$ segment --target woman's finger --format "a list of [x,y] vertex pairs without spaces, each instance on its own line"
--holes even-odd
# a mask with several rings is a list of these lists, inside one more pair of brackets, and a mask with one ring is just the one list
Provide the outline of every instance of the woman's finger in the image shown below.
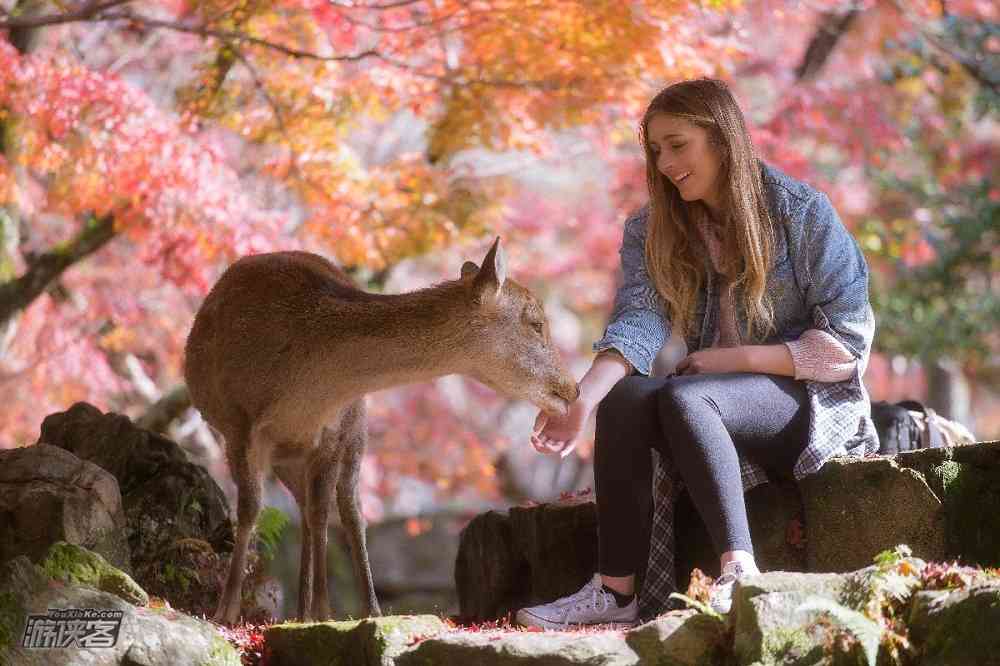
[[574,441],[568,446],[560,453],[560,458],[564,459],[568,456],[575,450],[577,443],[578,442]]

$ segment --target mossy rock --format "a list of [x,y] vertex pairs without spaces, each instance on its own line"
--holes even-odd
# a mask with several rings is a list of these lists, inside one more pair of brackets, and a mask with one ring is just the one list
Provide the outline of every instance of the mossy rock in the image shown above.
[[983,468],[954,461],[944,462],[937,470],[942,479],[944,487],[944,498],[947,520],[947,548],[949,557],[959,559],[964,562],[993,567],[1000,566],[1000,468]]
[[41,563],[41,567],[45,574],[51,578],[66,583],[82,584],[113,594],[134,605],[145,606],[150,602],[145,591],[127,574],[109,564],[102,556],[79,546],[63,542],[56,542],[50,549]]
[[932,556],[928,558],[945,560],[958,559],[965,563],[989,567],[1000,567],[1000,442],[982,442],[977,444],[952,448],[924,449],[900,454],[895,458],[899,466],[912,469],[922,475],[930,488],[944,505],[946,552],[942,558]]
[[918,647],[922,659],[920,663],[979,666],[1000,664],[1000,634],[997,630],[1000,625],[1000,583],[989,583],[958,590],[920,591],[914,597],[909,618],[910,638]]
[[735,631],[734,650],[739,664],[813,663],[822,656],[821,637],[810,626],[815,618],[798,612],[798,607],[812,597],[819,597],[850,605],[861,596],[855,592],[850,576],[837,574],[813,574],[772,572],[746,578],[734,587],[733,608],[730,618]]
[[624,639],[639,657],[641,664],[652,666],[722,666],[732,662],[729,636],[726,625],[715,617],[693,610],[670,612],[627,632]]
[[624,634],[616,631],[586,632],[523,632],[519,631],[473,632],[454,631],[421,642],[416,647],[401,654],[395,663],[399,666],[434,666],[445,665],[510,666],[514,665],[535,666],[629,666],[645,664],[625,641]]
[[[107,563],[63,547],[53,548],[54,552],[39,565],[33,563],[25,556],[20,556],[0,566],[0,664],[17,664],[21,666],[49,666],[53,664],[190,664],[194,666],[240,666],[240,656],[213,624],[170,609],[135,605],[121,596],[136,598],[138,592],[129,585],[130,580],[120,579],[104,569]],[[29,614],[43,614],[54,608],[90,609],[121,612],[122,619],[116,644],[109,647],[89,647],[73,646],[38,649],[21,647],[20,640]],[[98,586],[109,588],[112,592],[101,590]]]
[[407,649],[412,642],[420,638],[437,634],[447,630],[445,623],[437,616],[418,615],[414,616],[390,616],[354,620],[311,623],[286,623],[272,626],[265,631],[265,659],[270,666],[292,665],[303,666],[345,666],[362,665],[377,666],[394,664],[394,658]]

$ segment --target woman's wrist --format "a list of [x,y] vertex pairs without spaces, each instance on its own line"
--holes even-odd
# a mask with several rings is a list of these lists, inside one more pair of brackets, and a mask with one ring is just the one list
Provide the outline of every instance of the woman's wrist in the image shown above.
[[578,401],[585,405],[588,411],[594,410],[617,382],[631,373],[631,366],[623,357],[616,353],[600,353],[595,358],[590,368],[579,383],[579,394]]

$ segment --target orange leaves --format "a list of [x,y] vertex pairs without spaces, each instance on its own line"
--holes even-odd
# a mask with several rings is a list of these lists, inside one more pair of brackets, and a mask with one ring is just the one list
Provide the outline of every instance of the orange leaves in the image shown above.
[[468,181],[455,174],[432,168],[416,156],[411,155],[369,171],[367,180],[343,179],[335,192],[322,192],[318,186],[311,188],[307,182],[299,185],[312,202],[311,214],[304,224],[304,230],[323,241],[342,263],[380,269],[407,256],[422,254],[455,242],[461,235],[478,236],[494,225],[499,211],[497,207],[503,184],[486,181]]

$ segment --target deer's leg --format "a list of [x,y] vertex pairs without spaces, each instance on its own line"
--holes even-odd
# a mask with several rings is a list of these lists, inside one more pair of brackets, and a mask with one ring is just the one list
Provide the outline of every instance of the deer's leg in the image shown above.
[[335,473],[336,465],[330,456],[324,455],[321,462],[312,466],[309,488],[308,507],[314,572],[312,598],[312,616],[314,620],[324,620],[330,618],[327,557],[329,512],[336,477]]
[[361,588],[360,593],[366,604],[366,615],[379,617],[381,613],[375,593],[367,550],[364,519],[360,509],[359,480],[361,463],[367,443],[367,424],[363,401],[359,401],[351,407],[353,418],[345,419],[342,430],[342,447],[341,460],[336,487],[338,508],[343,528],[350,544],[356,579]]
[[308,486],[306,464],[294,467],[288,466],[275,466],[275,473],[292,494],[299,508],[300,516],[301,547],[300,552],[300,577],[298,595],[298,616],[301,621],[307,619],[311,610],[313,583],[313,569],[311,535],[308,516],[307,491]]
[[252,428],[241,437],[227,438],[227,454],[231,471],[237,486],[237,533],[224,590],[214,617],[216,622],[232,624],[239,620],[244,574],[247,563],[248,549],[254,526],[261,509],[263,472],[262,465],[264,441],[256,429]]

